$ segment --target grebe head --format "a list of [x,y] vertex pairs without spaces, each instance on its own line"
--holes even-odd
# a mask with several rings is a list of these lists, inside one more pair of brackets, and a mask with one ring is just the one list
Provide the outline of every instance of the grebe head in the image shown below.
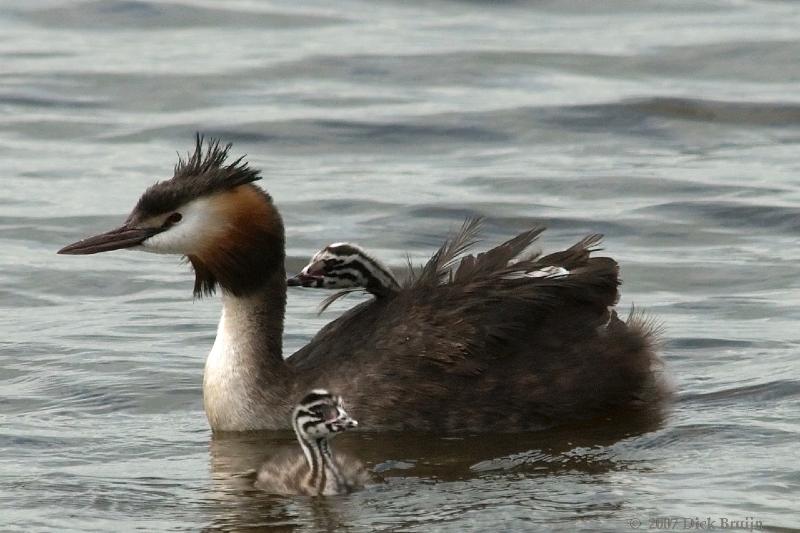
[[231,144],[221,147],[216,140],[206,141],[198,134],[194,153],[178,160],[172,179],[157,182],[145,191],[123,225],[117,229],[76,242],[59,250],[60,254],[91,254],[126,248],[132,248],[155,253],[183,255],[190,261],[195,271],[195,291],[197,295],[214,292],[217,284],[233,294],[244,295],[259,287],[276,269],[283,271],[284,249],[284,233],[281,219],[268,194],[252,184],[262,176],[240,158],[231,162],[227,161]]
[[389,268],[365,252],[360,246],[349,243],[334,243],[327,246],[315,254],[307,265],[296,275],[287,281],[288,285],[318,288],[332,289],[363,288],[379,296],[399,289],[399,284]]
[[350,417],[345,410],[342,398],[323,389],[314,389],[303,398],[295,409],[293,415],[293,426],[298,437],[302,441],[312,441],[327,438],[338,432],[357,427],[357,421]]

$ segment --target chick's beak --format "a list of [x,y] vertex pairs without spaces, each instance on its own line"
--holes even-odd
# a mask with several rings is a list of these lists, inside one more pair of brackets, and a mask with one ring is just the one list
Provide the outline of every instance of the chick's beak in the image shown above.
[[355,428],[358,426],[358,422],[347,414],[345,413],[336,421],[340,428],[344,430],[349,429]]
[[98,235],[92,236],[66,246],[59,250],[57,254],[76,255],[86,255],[133,247],[138,245],[148,238],[163,230],[160,228],[142,228],[132,227],[127,224],[113,230]]
[[296,275],[287,279],[287,285],[290,286],[315,287],[318,287],[322,279],[321,276],[316,276],[303,273],[305,272],[301,272]]
[[297,274],[287,280],[287,285],[291,286],[314,287],[318,288],[322,286],[324,276],[322,274],[321,263],[315,262],[306,266]]

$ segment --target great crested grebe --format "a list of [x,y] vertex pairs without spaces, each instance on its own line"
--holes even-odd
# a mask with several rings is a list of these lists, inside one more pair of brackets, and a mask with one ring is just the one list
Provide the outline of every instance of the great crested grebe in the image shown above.
[[322,389],[315,389],[303,398],[292,414],[292,425],[303,452],[270,459],[262,465],[256,474],[255,487],[274,494],[332,495],[348,493],[364,486],[369,480],[369,475],[361,462],[350,458],[333,455],[328,441],[337,433],[357,426],[357,422],[346,413],[341,397]]
[[[475,239],[477,223],[470,223],[444,244],[396,297],[372,299],[357,306],[324,327],[307,345],[286,360],[282,356],[282,339],[287,290],[283,223],[270,195],[252,183],[261,176],[241,158],[227,162],[230,147],[198,137],[194,152],[176,164],[173,177],[147,188],[122,227],[66,246],[61,254],[91,254],[124,248],[186,256],[195,271],[195,295],[209,294],[221,287],[223,307],[216,338],[205,365],[203,388],[205,410],[213,431],[233,431],[286,428],[294,407],[305,392],[315,388],[346,391],[352,414],[371,429],[462,432],[531,430],[658,400],[664,395],[652,327],[637,314],[622,322],[613,309],[618,299],[618,268],[614,259],[589,256],[599,237],[592,236],[543,262],[527,251],[544,228],[533,228],[482,254],[462,256]],[[570,270],[566,277],[538,277],[532,273],[552,264]]]

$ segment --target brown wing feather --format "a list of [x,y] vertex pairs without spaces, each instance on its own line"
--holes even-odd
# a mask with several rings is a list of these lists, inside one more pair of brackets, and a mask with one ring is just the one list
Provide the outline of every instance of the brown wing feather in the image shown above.
[[451,238],[446,240],[423,267],[418,276],[411,269],[410,286],[415,287],[434,286],[439,284],[448,274],[449,270],[462,254],[476,244],[478,234],[483,222],[483,218],[478,217],[465,220],[458,232]]
[[601,251],[598,247],[604,237],[600,234],[593,234],[586,237],[566,250],[553,253],[540,257],[537,261],[542,267],[547,266],[559,266],[571,270],[586,263],[589,257],[592,252]]
[[[544,230],[543,225],[526,231],[486,252],[473,256],[465,256],[461,261],[453,279],[454,283],[467,283],[477,279],[494,277],[498,272],[507,271],[510,267],[509,263],[516,259],[524,252],[531,247],[538,237]],[[511,267],[512,271],[524,271],[524,267],[535,259],[535,255],[526,260],[518,262],[519,267]]]

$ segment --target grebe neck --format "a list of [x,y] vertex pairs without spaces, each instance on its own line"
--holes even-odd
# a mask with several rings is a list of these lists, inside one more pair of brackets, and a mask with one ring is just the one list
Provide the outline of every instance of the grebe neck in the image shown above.
[[306,480],[306,484],[315,494],[322,495],[339,494],[345,485],[344,479],[333,458],[328,438],[322,437],[307,440],[298,434],[298,440],[302,448],[308,464],[308,472]]
[[237,430],[284,427],[292,409],[289,402],[293,374],[282,358],[282,339],[286,297],[285,274],[282,266],[270,273],[260,287],[243,295],[236,295],[222,287],[223,308],[214,345],[206,361],[204,377],[204,405],[211,427],[217,430]]
[[377,260],[365,254],[363,258],[367,264],[366,273],[366,290],[371,293],[377,296],[385,296],[399,290],[400,285],[396,278],[389,268]]

